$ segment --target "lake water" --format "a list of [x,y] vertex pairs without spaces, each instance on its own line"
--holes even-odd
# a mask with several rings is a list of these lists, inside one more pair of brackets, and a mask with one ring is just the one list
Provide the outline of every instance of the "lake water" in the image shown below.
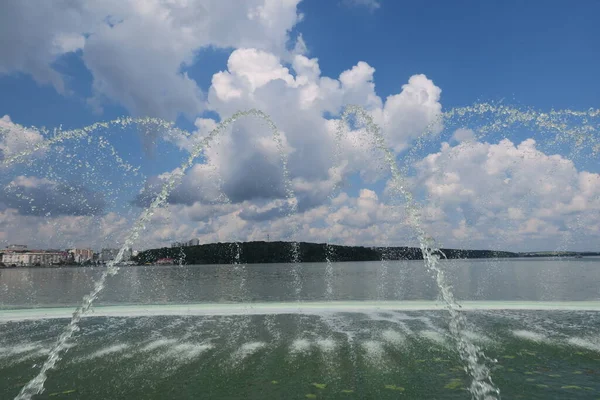
[[[326,301],[325,263],[303,263],[300,269],[301,287],[297,295],[290,264],[248,264],[244,270],[228,265],[152,266],[123,267],[117,276],[109,279],[108,286],[96,304],[157,304],[255,302]],[[457,300],[517,301],[575,301],[600,300],[600,257],[577,259],[545,259],[455,260],[447,261],[445,266]],[[332,300],[436,300],[438,295],[437,287],[420,260],[389,263],[385,274],[381,262],[356,262],[334,263],[333,293]],[[103,267],[89,268],[54,268],[0,269],[1,306],[5,308],[76,306],[91,289],[93,281],[102,273]]]
[[[388,262],[334,263],[333,296],[326,298],[325,264],[301,264],[300,273],[301,288],[297,292],[290,264],[248,265],[244,268],[228,265],[123,267],[119,275],[110,279],[91,316],[84,319],[71,348],[49,374],[45,392],[37,398],[104,399],[198,399],[297,399],[316,398],[341,399],[444,398],[469,399],[468,380],[448,332],[448,316],[437,299],[437,288],[420,261]],[[492,360],[492,376],[504,398],[543,399],[600,399],[600,258],[577,259],[525,259],[448,261],[444,264],[456,295],[463,305],[470,325],[467,334]],[[0,269],[0,398],[13,398],[27,381],[33,377],[76,306],[103,268]]]

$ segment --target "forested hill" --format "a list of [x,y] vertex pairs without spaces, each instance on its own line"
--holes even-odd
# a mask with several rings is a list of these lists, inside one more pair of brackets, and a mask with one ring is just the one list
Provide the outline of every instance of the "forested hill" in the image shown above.
[[[292,242],[270,242],[258,241],[256,242],[228,243],[217,243],[194,246],[153,249],[140,252],[134,260],[141,264],[153,263],[162,258],[171,258],[178,261],[182,259],[183,264],[225,264],[232,263],[237,252],[237,245],[240,250],[239,263],[284,263],[292,261]],[[421,260],[422,256],[420,249],[412,247],[368,247],[331,245],[331,260],[339,262],[344,261],[377,261],[382,259],[395,260]],[[451,259],[464,258],[495,258],[518,257],[517,253],[501,251],[442,249],[447,258]],[[313,243],[299,242],[298,246],[299,250],[299,262],[326,262],[327,245],[322,243]]]

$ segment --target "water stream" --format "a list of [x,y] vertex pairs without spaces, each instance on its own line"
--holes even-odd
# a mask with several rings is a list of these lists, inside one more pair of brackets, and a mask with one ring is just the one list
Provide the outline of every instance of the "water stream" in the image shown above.
[[[471,381],[469,388],[472,397],[476,399],[499,399],[500,391],[492,380],[490,367],[496,361],[488,358],[468,334],[469,328],[465,315],[455,298],[441,262],[444,257],[436,242],[424,228],[419,203],[409,189],[406,179],[409,175],[410,166],[416,159],[418,153],[432,138],[432,129],[427,129],[405,156],[403,167],[399,167],[396,156],[386,143],[383,133],[366,110],[357,106],[348,106],[341,115],[335,137],[333,160],[334,187],[329,196],[330,205],[338,190],[344,166],[341,157],[341,140],[350,125],[357,125],[364,129],[374,147],[381,155],[391,175],[390,191],[404,204],[408,222],[418,240],[426,268],[432,275],[449,317],[448,326],[455,348]],[[156,211],[167,203],[169,195],[204,150],[239,118],[252,117],[264,122],[270,131],[280,156],[287,207],[286,216],[291,223],[290,228],[292,245],[290,249],[291,259],[290,268],[296,300],[300,301],[303,284],[299,246],[295,240],[299,231],[298,205],[288,165],[288,158],[281,135],[268,115],[259,110],[239,111],[223,121],[212,131],[198,141],[184,163],[164,180],[161,189],[148,207],[143,211],[127,234],[115,259],[109,262],[101,275],[95,282],[92,290],[73,313],[70,321],[58,338],[36,376],[23,387],[16,399],[25,400],[43,391],[48,371],[55,367],[74,335],[78,332],[81,319],[90,309],[106,285],[108,278],[117,274],[125,251],[133,246],[149,224]],[[568,142],[573,145],[572,154],[578,155],[584,152],[590,157],[596,157],[600,150],[597,119],[600,115],[600,110],[576,111],[562,110],[545,113],[499,105],[478,104],[468,107],[456,108],[443,113],[430,126],[444,120],[467,126],[474,118],[479,121],[475,139],[484,139],[490,134],[515,126],[534,128],[539,131],[554,133],[554,137],[546,139],[545,145],[553,146]],[[70,140],[94,142],[96,132],[117,127],[136,125],[143,129],[161,129],[166,136],[190,138],[190,134],[165,121],[149,118],[142,119],[122,118],[106,123],[98,123],[81,129],[69,130],[55,130],[52,137],[27,149],[1,160],[4,168],[27,162],[31,154],[62,144]],[[326,300],[334,299],[334,250],[328,243],[326,251],[325,284]],[[240,264],[240,246],[234,239],[234,272],[241,277],[239,293],[246,302],[245,265]],[[97,138],[114,157],[119,167],[137,174],[138,170],[124,162],[112,147],[101,138]],[[383,259],[380,278],[379,298],[383,298],[386,276],[391,272]],[[269,333],[277,332],[273,317],[267,317],[265,324]],[[347,340],[354,354],[356,350],[354,334],[347,332]],[[263,347],[259,344],[244,351],[254,351]],[[301,330],[306,328],[306,318],[299,323]],[[304,330],[299,340],[306,340]],[[353,355],[352,361],[356,366],[357,360]],[[369,342],[374,349],[379,345]]]
[[[146,227],[157,208],[161,207],[166,201],[172,190],[202,151],[210,145],[212,141],[234,122],[243,117],[258,117],[265,121],[271,130],[281,154],[284,179],[290,212],[290,216],[296,213],[297,206],[291,183],[287,166],[287,156],[283,150],[281,137],[274,124],[267,115],[258,110],[249,110],[236,113],[222,122],[196,145],[188,158],[176,173],[171,174],[164,184],[161,190],[149,207],[144,210],[128,234],[126,239],[115,258],[107,263],[105,271],[95,283],[94,288],[91,293],[85,296],[81,305],[75,310],[69,323],[50,352],[48,357],[42,366],[38,374],[23,387],[15,400],[28,400],[34,395],[42,392],[47,378],[47,372],[54,367],[59,360],[61,354],[67,346],[68,342],[79,329],[78,325],[83,315],[88,312],[99,295],[104,288],[108,277],[115,275],[119,272],[119,264],[122,260],[125,251],[133,246],[140,234]],[[89,128],[59,134],[44,145],[36,145],[32,152],[70,138],[84,137],[98,127],[106,127],[106,124],[96,124]],[[25,151],[3,161],[4,164],[9,165],[24,159],[30,153]],[[292,254],[294,262],[294,274],[298,276],[298,247],[296,243],[292,247]],[[159,125],[171,128],[171,125],[160,121]],[[133,119],[126,122],[133,123]]]

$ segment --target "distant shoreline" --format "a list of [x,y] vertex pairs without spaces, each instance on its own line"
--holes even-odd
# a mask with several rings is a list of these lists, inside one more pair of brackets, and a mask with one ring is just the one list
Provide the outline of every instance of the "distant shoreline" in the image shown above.
[[[255,241],[253,242],[227,243],[217,243],[178,247],[167,247],[142,251],[132,259],[140,265],[160,263],[162,259],[166,265],[171,260],[176,263],[202,265],[207,264],[230,264],[234,261],[239,247],[239,263],[250,264],[285,263],[293,262],[293,251],[292,242],[273,242]],[[328,259],[332,262],[398,260],[423,260],[421,249],[417,247],[373,247],[329,245],[321,243],[298,242],[298,257],[300,262],[324,262]],[[442,258],[453,259],[489,259],[512,258],[554,257],[600,256],[600,252],[516,252],[488,250],[440,249],[443,254]]]
[[[292,263],[292,242],[286,242],[276,241],[272,242],[256,241],[253,242],[230,242],[205,244],[193,246],[173,247],[167,247],[142,251],[131,260],[137,265],[171,265],[175,264],[196,265],[208,265],[231,264],[236,261],[237,248],[239,247],[239,256],[238,263],[249,264]],[[326,263],[328,257],[331,262],[339,262],[419,260],[423,259],[421,249],[417,247],[377,247],[328,245],[323,243],[298,242],[298,250],[299,262]],[[522,258],[558,258],[600,256],[600,252],[516,252],[489,250],[440,249],[443,254],[442,258],[453,259],[499,259]],[[0,269],[27,268],[59,268],[104,267],[104,264],[62,264],[27,266],[10,266],[0,264]]]

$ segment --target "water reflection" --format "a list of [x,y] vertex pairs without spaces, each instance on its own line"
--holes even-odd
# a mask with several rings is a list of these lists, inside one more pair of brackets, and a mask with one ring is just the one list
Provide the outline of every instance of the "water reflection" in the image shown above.
[[[104,304],[151,304],[213,302],[227,303],[236,302],[296,301],[296,293],[289,288],[295,283],[288,264],[250,264],[244,268],[227,265],[176,266],[145,266],[124,268],[122,276],[113,280],[98,302]],[[458,300],[563,301],[595,300],[599,298],[597,289],[600,285],[600,258],[585,258],[577,260],[536,259],[500,260],[450,260],[444,264]],[[333,264],[333,300],[436,300],[439,292],[420,261],[389,262],[387,277],[383,291],[376,278],[382,267],[381,262],[350,262]],[[102,267],[88,268],[29,268],[0,270],[0,304],[10,308],[68,305],[74,305],[90,290],[92,283],[102,272]],[[302,268],[302,288],[299,293],[299,300],[322,301],[326,300],[325,263],[305,263]]]

